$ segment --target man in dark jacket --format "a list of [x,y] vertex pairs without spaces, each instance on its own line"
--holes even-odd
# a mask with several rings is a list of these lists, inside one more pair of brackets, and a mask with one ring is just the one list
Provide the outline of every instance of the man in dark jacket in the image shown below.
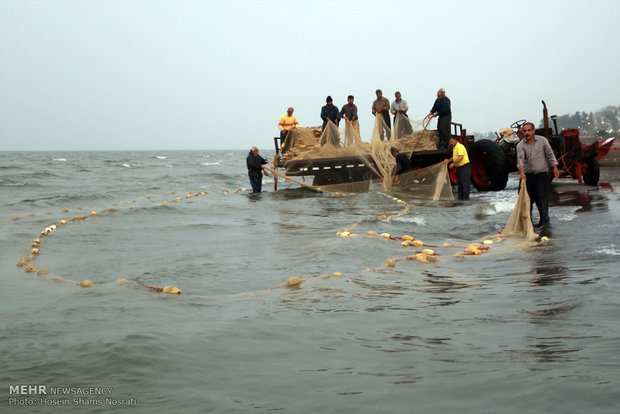
[[439,137],[438,149],[447,149],[449,144],[450,130],[451,126],[451,104],[450,100],[446,95],[445,89],[441,88],[437,93],[437,98],[428,116],[431,117],[438,117],[437,125],[437,129]]
[[337,125],[338,125],[340,118],[340,113],[337,107],[333,104],[333,100],[330,95],[326,99],[326,105],[322,107],[321,112],[321,119],[323,120],[322,129],[325,130],[325,127],[329,119]]
[[410,158],[406,154],[400,153],[396,148],[392,147],[391,152],[393,156],[396,160],[396,168],[395,173],[394,184],[399,184],[402,174],[409,171],[413,169],[412,163]]
[[258,154],[259,150],[256,146],[253,146],[246,160],[250,182],[254,193],[258,193],[261,192],[262,184],[262,169],[264,169],[263,165],[269,162],[263,158]]

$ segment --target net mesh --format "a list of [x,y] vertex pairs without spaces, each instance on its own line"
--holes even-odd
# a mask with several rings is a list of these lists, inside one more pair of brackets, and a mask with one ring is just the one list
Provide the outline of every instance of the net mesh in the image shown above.
[[[392,148],[411,157],[415,152],[437,150],[437,131],[425,131],[422,121],[412,121],[402,113],[397,113],[394,122],[394,129],[390,131],[383,116],[376,116],[372,136],[370,142],[363,141],[351,122],[345,120],[344,131],[339,130],[337,125],[329,121],[324,129],[304,127],[292,129],[287,135],[282,145],[281,158],[289,180],[318,191],[341,194],[366,192],[379,186],[378,190],[405,197],[429,200],[452,199],[452,191],[445,164],[441,163],[407,172],[396,178],[396,160],[392,154]],[[312,184],[306,182],[307,177],[312,179]],[[282,178],[282,170],[277,173]],[[386,136],[392,136],[389,141]]]
[[525,181],[523,180],[520,187],[518,199],[511,215],[505,227],[502,232],[502,235],[507,236],[519,236],[524,237],[527,239],[534,239],[538,237],[534,230],[531,218],[531,207],[530,198],[526,188]]

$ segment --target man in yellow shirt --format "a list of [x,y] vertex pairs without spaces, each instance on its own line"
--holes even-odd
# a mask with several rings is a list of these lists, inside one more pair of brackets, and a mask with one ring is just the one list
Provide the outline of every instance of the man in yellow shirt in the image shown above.
[[449,169],[455,168],[456,172],[457,182],[458,200],[469,200],[471,181],[471,167],[466,149],[458,140],[456,137],[450,137],[449,141],[453,148],[453,156],[443,162],[448,163]]
[[293,115],[294,109],[293,107],[289,107],[286,114],[283,115],[280,119],[278,126],[281,132],[280,137],[281,135],[281,143],[283,143],[286,136],[289,130],[293,128],[297,128],[299,124],[295,115]]

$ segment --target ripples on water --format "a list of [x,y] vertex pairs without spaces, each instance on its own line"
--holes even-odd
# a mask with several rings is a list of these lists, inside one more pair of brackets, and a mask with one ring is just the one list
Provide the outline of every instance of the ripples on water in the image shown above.
[[[377,216],[397,212],[400,206],[375,193],[338,198],[279,183],[283,191],[271,193],[272,181],[265,178],[263,195],[234,194],[234,189],[249,186],[244,165],[245,152],[40,153],[0,153],[1,219],[21,215],[23,219],[0,223],[3,286],[0,379],[6,408],[8,384],[112,386],[116,397],[137,397],[135,412],[369,412],[614,412],[620,400],[618,382],[620,341],[618,271],[618,170],[603,170],[602,180],[613,185],[597,190],[560,183],[556,186],[551,210],[552,226],[544,231],[553,242],[542,248],[512,249],[509,242],[494,246],[490,254],[462,259],[444,256],[435,265],[403,260],[393,268],[382,267],[387,258],[407,255],[398,243],[364,235],[369,229],[398,235],[407,233],[428,243],[465,243],[495,232],[504,225],[516,200],[516,181],[512,177],[506,190],[495,193],[474,193],[472,202],[413,203],[410,215],[388,221]],[[76,222],[46,237],[37,265],[73,280],[91,279],[104,285],[91,289],[76,288],[24,273],[14,265],[27,252],[33,237],[58,219],[109,207],[115,202],[121,211]],[[184,292],[181,296],[162,295],[113,283],[119,276],[157,286],[176,285]],[[160,204],[172,190],[182,197],[186,191],[206,191],[210,194],[166,206]],[[292,275],[307,278],[299,290],[271,289]],[[341,239],[334,233],[357,222],[357,238]],[[339,271],[344,275],[323,280],[317,277]],[[96,407],[82,407],[83,411],[103,411]]]

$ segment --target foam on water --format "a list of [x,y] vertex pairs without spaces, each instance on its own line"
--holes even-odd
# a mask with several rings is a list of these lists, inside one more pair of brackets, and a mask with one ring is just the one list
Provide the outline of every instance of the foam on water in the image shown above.
[[594,251],[595,254],[607,255],[614,256],[619,256],[620,254],[620,250],[618,250],[614,244],[610,245]]
[[220,166],[221,164],[220,160],[215,162],[206,162],[200,163],[201,165],[208,166]]
[[557,216],[557,219],[561,221],[572,221],[576,219],[577,217],[577,215],[573,213],[569,214]]
[[407,215],[405,216],[404,216],[393,219],[395,221],[399,221],[399,222],[415,224],[423,227],[427,226],[427,221],[424,217],[420,216],[417,216]]

